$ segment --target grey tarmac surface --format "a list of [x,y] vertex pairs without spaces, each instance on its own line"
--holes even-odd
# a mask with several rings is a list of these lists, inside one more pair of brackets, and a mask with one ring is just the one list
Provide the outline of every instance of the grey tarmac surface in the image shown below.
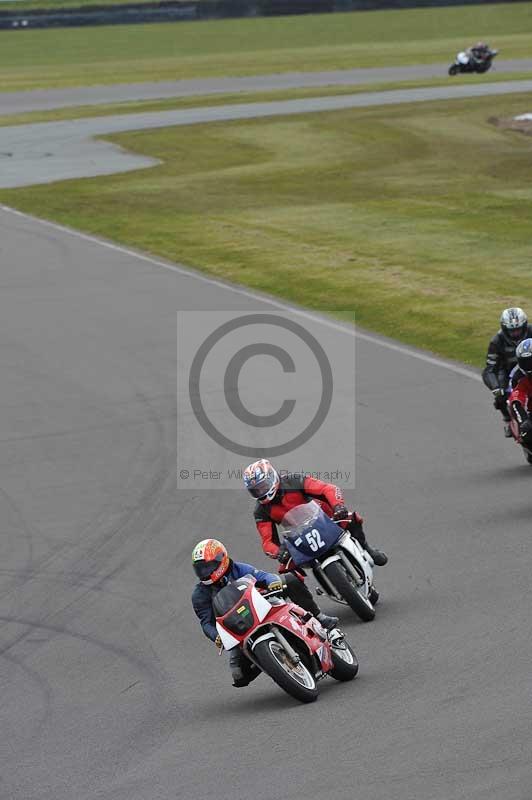
[[[276,306],[237,290],[1,209],[0,213],[2,385],[0,404],[0,687],[0,796],[9,800],[224,800],[239,798],[306,800],[372,797],[381,800],[529,800],[532,775],[530,746],[532,645],[527,589],[532,568],[530,536],[530,470],[516,445],[505,440],[488,394],[475,375],[372,336],[357,337],[357,492],[347,497],[365,515],[369,537],[388,551],[391,563],[378,574],[382,600],[374,623],[360,624],[340,608],[341,619],[361,661],[360,677],[352,684],[323,683],[317,704],[300,707],[263,676],[244,691],[230,687],[225,665],[201,633],[190,608],[192,544],[205,535],[221,535],[240,558],[272,566],[260,553],[244,491],[176,491],[176,309],[276,310]],[[342,349],[349,334],[342,327],[317,322],[325,339]],[[342,418],[331,449],[342,439]]]
[[[448,63],[378,68],[362,68],[324,72],[288,73],[242,77],[212,78],[96,86],[21,91],[0,93],[0,115],[16,114],[26,112],[88,105],[226,93],[279,90],[297,88],[322,87],[336,85],[354,85],[376,82],[399,81],[441,77],[447,75]],[[532,69],[532,59],[497,60],[490,74],[499,73],[524,72]]]
[[104,141],[96,141],[93,137],[129,130],[136,130],[211,122],[320,112],[360,107],[391,105],[402,103],[455,99],[532,91],[532,80],[466,85],[450,85],[443,87],[421,88],[269,102],[227,105],[204,108],[98,117],[77,120],[4,127],[0,128],[0,189],[43,183],[78,177],[102,175],[154,166],[154,160],[127,152]]

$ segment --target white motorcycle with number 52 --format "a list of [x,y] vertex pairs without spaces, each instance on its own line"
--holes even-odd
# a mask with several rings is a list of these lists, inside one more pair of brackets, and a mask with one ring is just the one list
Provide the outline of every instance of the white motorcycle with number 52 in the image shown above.
[[281,524],[285,544],[291,557],[286,569],[302,570],[309,567],[319,585],[318,593],[327,595],[334,601],[348,605],[364,621],[371,621],[375,615],[375,605],[379,596],[374,586],[373,559],[350,534],[338,524],[329,518],[314,500],[295,507],[286,513]]

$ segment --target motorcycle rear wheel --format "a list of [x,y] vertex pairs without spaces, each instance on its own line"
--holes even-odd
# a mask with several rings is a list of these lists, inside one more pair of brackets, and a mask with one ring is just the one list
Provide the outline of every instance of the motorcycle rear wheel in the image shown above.
[[324,571],[331,582],[348,604],[361,620],[367,622],[373,620],[375,616],[375,610],[368,599],[363,596],[353,584],[344,567],[340,562],[335,561],[325,567]]
[[289,659],[282,646],[276,639],[271,638],[259,642],[254,650],[254,656],[264,672],[269,675],[276,684],[291,696],[303,703],[309,703],[315,701],[318,696],[318,689],[315,677],[302,660],[297,667],[291,665]]

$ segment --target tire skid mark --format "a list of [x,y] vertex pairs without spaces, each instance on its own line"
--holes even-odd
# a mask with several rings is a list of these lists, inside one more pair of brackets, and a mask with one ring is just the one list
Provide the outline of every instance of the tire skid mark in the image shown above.
[[[24,563],[23,570],[30,570],[34,569],[34,537],[38,534],[26,522],[20,509],[16,503],[6,490],[0,486],[0,494],[3,499],[3,502],[7,505],[15,519],[14,524],[15,529],[20,529],[23,534],[27,551]],[[0,598],[7,592],[4,590],[0,592]],[[9,526],[12,527],[8,521]],[[10,586],[7,590],[9,592]]]
[[[7,615],[0,615],[0,620],[5,624],[16,624],[28,629],[13,641],[0,648],[0,658],[8,657],[21,668],[24,663],[24,658],[15,658],[10,652],[18,643],[26,639],[32,633],[36,631],[49,633],[48,639],[42,640],[47,643],[56,635],[70,637],[109,653],[126,662],[145,678],[150,691],[150,709],[156,715],[167,711],[167,706],[163,702],[163,683],[160,679],[162,675],[155,665],[157,660],[143,658],[114,643],[107,642],[95,636],[70,629],[61,624],[52,624],[44,620],[35,620],[22,617]],[[37,678],[35,671],[30,670],[33,677]]]
[[43,708],[39,717],[33,724],[33,730],[30,736],[25,739],[27,743],[32,741],[40,737],[45,726],[49,720],[51,714],[52,700],[52,693],[50,685],[41,673],[25,664],[23,660],[8,653],[2,653],[0,657],[16,668],[22,671],[33,684],[36,685],[42,696],[42,704]]
[[[160,501],[162,492],[168,479],[170,456],[166,451],[163,422],[154,413],[148,402],[137,391],[136,395],[148,412],[147,416],[156,434],[153,441],[148,444],[148,451],[153,454],[152,460],[155,464],[154,473],[146,486],[141,491],[134,506],[128,508],[118,522],[108,531],[101,533],[97,541],[87,551],[71,562],[70,569],[89,569],[97,574],[114,554],[119,551],[121,546],[134,536],[136,530],[142,532],[142,542],[136,547],[135,552],[143,545],[146,535],[143,526],[150,522],[154,508]],[[52,612],[44,615],[37,621],[28,622],[28,629],[17,635],[0,649],[0,656],[24,641],[37,626],[52,633],[59,632],[87,608],[86,599],[94,596],[111,576],[122,570],[129,561],[128,557],[120,564],[98,579],[96,583]],[[166,709],[162,702],[166,676],[155,666],[157,659],[154,653],[153,668],[146,673],[150,678],[153,705],[162,713]],[[1,627],[25,617],[0,616]],[[57,600],[57,591],[51,590],[45,594],[46,600]],[[128,659],[126,650],[117,649],[112,651]],[[53,625],[49,622],[61,616],[61,626]],[[140,478],[146,481],[146,468],[143,467]],[[142,441],[137,449],[146,448],[146,442]],[[45,599],[41,598],[39,604],[42,608],[45,604]],[[134,663],[137,658],[130,655]],[[46,640],[36,645],[41,646]],[[98,518],[104,514],[102,510]]]
[[[93,531],[100,532],[97,541],[78,556],[73,558],[69,566],[69,571],[94,572],[99,572],[98,565],[106,560],[103,553],[97,560],[96,555],[119,534],[123,533],[140,512],[145,511],[150,504],[152,495],[159,491],[164,476],[163,469],[159,468],[155,476],[130,505],[125,509],[119,520],[115,522],[109,531],[105,531],[105,521],[112,513],[112,501],[98,510],[93,519],[89,521],[77,536],[78,544],[74,546],[74,550],[87,548],[86,541]],[[0,596],[4,596],[33,580],[33,573],[51,565],[57,557],[64,557],[65,551],[72,550],[72,542],[61,542],[32,567],[31,574],[18,585]],[[137,457],[145,447],[145,441],[141,439],[131,460],[134,466],[132,472],[136,471]],[[160,431],[153,448],[156,460],[158,456],[157,450],[160,446]],[[133,481],[145,479],[145,474],[133,477]],[[86,561],[92,558],[94,563],[87,569]],[[143,458],[139,456],[138,461],[144,462]],[[123,489],[127,491],[127,486]]]

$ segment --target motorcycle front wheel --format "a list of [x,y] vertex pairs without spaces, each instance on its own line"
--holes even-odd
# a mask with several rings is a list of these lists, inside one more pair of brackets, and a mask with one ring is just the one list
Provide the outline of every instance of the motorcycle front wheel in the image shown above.
[[532,465],[532,452],[523,446],[522,447],[523,453],[528,464]]
[[329,673],[333,678],[339,681],[349,681],[355,678],[359,669],[358,661],[355,654],[347,641],[344,640],[339,644],[331,646],[331,655],[334,667]]
[[315,677],[302,660],[295,666],[279,641],[272,638],[259,642],[254,650],[254,656],[264,672],[269,675],[276,684],[290,695],[301,702],[305,703],[314,702],[319,694]]
[[375,610],[370,602],[357,588],[348,574],[344,566],[340,562],[336,561],[324,567],[324,572],[343,598],[362,621],[370,621],[374,619],[375,615]]
[[456,75],[459,71],[459,67],[456,65],[454,64],[450,66],[448,72],[449,75],[452,76]]

